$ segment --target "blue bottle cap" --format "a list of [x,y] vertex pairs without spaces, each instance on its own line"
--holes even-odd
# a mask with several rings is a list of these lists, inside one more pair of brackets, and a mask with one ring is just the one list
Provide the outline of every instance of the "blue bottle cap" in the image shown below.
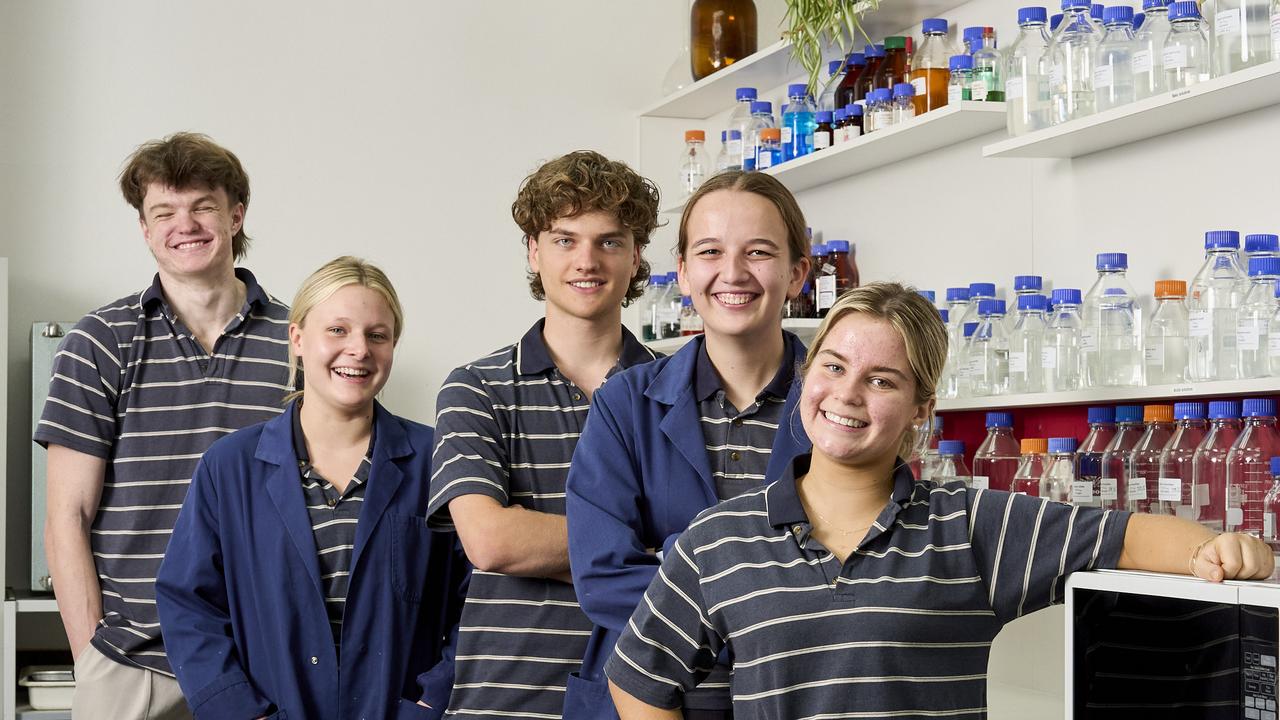
[[[1112,6],[1106,8],[1103,14],[1103,20],[1104,24],[1109,26],[1113,24],[1132,24],[1134,14],[1133,9],[1127,6]],[[1100,7],[1095,5],[1094,7]]]
[[727,131],[723,130],[722,130],[720,134],[720,139],[723,144],[727,141],[728,133]]
[[1128,266],[1127,257],[1127,253],[1099,253],[1096,257],[1096,269],[1100,271],[1107,270],[1127,270]]
[[989,299],[987,300],[980,300],[978,306],[978,313],[980,317],[986,317],[996,315],[1004,315],[1006,312],[1005,300],[999,300]]
[[1208,412],[1208,416],[1210,420],[1225,419],[1236,419],[1240,418],[1240,411],[1239,402],[1232,400],[1209,401]]
[[1063,19],[1064,15],[1059,13],[1052,15],[1050,22],[1050,27],[1051,31],[1056,31]]
[[1273,234],[1250,234],[1245,237],[1245,249],[1247,253],[1268,252],[1280,252],[1280,236]]
[[1107,406],[1102,406],[1098,407],[1089,407],[1087,411],[1087,422],[1090,424],[1114,424],[1115,420],[1115,411],[1113,407]]
[[757,89],[752,87],[741,87],[736,89],[735,94],[736,101],[751,100],[755,100],[757,97]]
[[681,301],[681,307],[688,307],[692,306],[692,300],[691,296],[682,296]]
[[938,449],[939,455],[963,455],[965,450],[965,445],[964,441],[958,440],[940,440]]
[[917,290],[917,294],[918,294],[926,299],[932,304],[936,303],[936,293],[932,290]]
[[846,60],[846,66],[856,66],[865,65],[865,57],[864,53],[851,53]]
[[1015,291],[1030,290],[1034,290],[1038,291],[1042,289],[1043,285],[1043,280],[1042,276],[1032,275],[1019,275],[1014,277],[1014,287]]
[[1139,405],[1120,405],[1115,408],[1115,418],[1117,423],[1141,423],[1143,420],[1143,406]]
[[1164,8],[1170,5],[1170,0],[1143,0],[1142,5],[1143,12],[1158,8]]
[[678,283],[678,272],[672,271],[667,273],[667,278],[670,283]]
[[829,252],[826,243],[816,243],[811,246],[811,256],[816,257],[820,257],[825,255]]
[[1013,418],[1012,413],[1006,412],[988,412],[986,415],[985,427],[990,428],[997,427],[1006,428],[1012,428],[1013,422]]
[[1035,6],[1019,8],[1017,16],[1019,26],[1034,23],[1045,23],[1048,17],[1047,8]]
[[840,69],[843,65],[844,61],[840,59],[829,61],[828,66],[828,75],[835,75]]
[[963,326],[963,334],[966,339],[972,336],[976,330],[978,323],[974,322],[969,323],[965,323]]
[[1062,0],[1060,6],[1060,7],[1064,12],[1068,10],[1087,10],[1091,9],[1092,3],[1087,0]]
[[1240,237],[1238,231],[1230,230],[1217,230],[1206,232],[1204,238],[1204,249],[1207,250],[1228,248],[1238,250],[1240,246]]
[[926,34],[935,33],[941,33],[945,34],[948,30],[948,20],[940,18],[929,18],[922,21],[922,33]]
[[846,108],[847,113],[849,117],[862,116],[864,113],[864,109],[862,105],[858,104],[853,104]]
[[864,49],[864,53],[867,59],[876,58],[881,58],[885,57],[885,51],[883,45],[879,44],[869,45]]
[[806,280],[802,285],[802,294],[808,294],[811,290],[811,283]]
[[[940,317],[943,323],[945,324],[949,322],[949,309],[945,308],[939,310]],[[1280,284],[1278,284],[1278,288],[1280,288]]]
[[779,114],[783,116],[787,115],[788,113],[789,104],[785,103],[781,105],[781,109]]
[[[1268,398],[1251,398],[1243,400],[1242,405],[1242,409],[1243,417],[1247,418],[1252,417],[1275,417],[1275,401]],[[1194,0],[1187,0],[1185,1],[1194,3]]]
[[741,131],[737,130],[728,130],[728,139],[733,140],[740,140],[742,136]]
[[833,111],[820,111],[816,113],[816,123],[830,123],[833,119]]
[[1139,12],[1134,14],[1133,19],[1133,27],[1135,31],[1141,28],[1145,20],[1145,13]]
[[892,93],[892,97],[895,99],[905,97],[914,97],[914,86],[909,83],[898,83],[893,86]]
[[1077,448],[1077,440],[1072,437],[1057,437],[1048,439],[1048,451],[1052,454],[1059,454],[1074,453]]
[[1174,404],[1173,415],[1175,420],[1190,419],[1203,420],[1206,416],[1206,409],[1204,404],[1199,402],[1179,402]]
[[948,303],[955,302],[968,301],[970,297],[970,290],[966,287],[948,287],[945,292],[945,298]]
[[1044,311],[1046,309],[1048,300],[1044,295],[1036,294],[1018,296],[1017,309],[1021,311],[1026,310]]
[[1270,463],[1270,472],[1272,476],[1280,475],[1280,456],[1276,456],[1271,458]]
[[981,297],[986,297],[991,298],[995,296],[995,284],[991,283],[979,283],[970,283],[969,288],[970,298]]
[[1169,5],[1169,13],[1168,17],[1171,22],[1183,19],[1196,18],[1201,17],[1198,4],[1195,0],[1180,0]]
[[847,119],[847,112],[843,109],[839,109],[834,112],[833,122],[837,124],[841,123]]
[[965,27],[962,32],[962,42],[967,45],[971,45],[975,38],[980,43],[983,35],[984,27],[982,26]]
[[873,101],[876,102],[888,102],[891,98],[891,91],[887,88],[880,88],[872,91]]
[[1081,304],[1081,290],[1074,288],[1059,288],[1053,290],[1051,295],[1052,303],[1056,306],[1064,304],[1077,305]]
[[1090,14],[1092,19],[1098,20],[1102,20],[1104,15],[1105,9],[1104,4],[1090,4]]
[[850,249],[850,242],[845,240],[829,240],[826,244],[829,253],[848,253]]
[[753,101],[751,104],[751,114],[772,114],[772,103],[767,101]]
[[655,276],[650,276],[648,283],[651,286],[659,286],[667,284],[667,280],[665,275],[659,275]]
[[1250,277],[1261,276],[1269,276],[1280,275],[1280,257],[1268,256],[1261,257],[1253,257],[1249,259],[1248,268],[1248,274]]
[[954,72],[963,69],[972,69],[973,65],[973,61],[972,56],[965,54],[954,55],[949,58],[949,70]]
[[802,98],[806,97],[808,88],[807,84],[802,83],[788,84],[787,94],[789,98]]

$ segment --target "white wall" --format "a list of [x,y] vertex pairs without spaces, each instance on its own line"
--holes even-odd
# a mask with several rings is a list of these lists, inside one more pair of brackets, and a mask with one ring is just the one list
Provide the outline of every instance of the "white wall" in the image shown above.
[[[238,154],[252,178],[252,199],[245,226],[256,242],[246,262],[268,290],[287,302],[305,274],[337,254],[360,254],[386,268],[406,305],[408,326],[384,400],[394,412],[431,422],[437,389],[449,369],[517,339],[542,311],[527,293],[523,248],[509,208],[521,180],[542,160],[585,147],[628,162],[636,158],[635,110],[653,101],[687,26],[686,0],[509,0],[501,2],[323,1],[186,3],[164,0],[0,3],[0,214],[6,224],[0,255],[10,257],[11,284],[8,447],[12,484],[23,487],[29,471],[29,329],[36,319],[69,319],[147,285],[154,270],[132,211],[114,184],[124,160],[137,144],[181,129],[205,131]],[[11,502],[10,583],[26,578],[27,499],[23,489]],[[764,22],[776,26],[781,0],[761,2]]]

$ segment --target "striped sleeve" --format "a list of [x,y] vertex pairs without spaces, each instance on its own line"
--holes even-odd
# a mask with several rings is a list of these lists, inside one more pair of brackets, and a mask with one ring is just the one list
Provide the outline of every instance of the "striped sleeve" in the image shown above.
[[710,622],[701,590],[700,573],[694,558],[693,543],[686,532],[669,553],[628,623],[605,667],[606,674],[612,682],[636,698],[654,707],[675,708],[682,706],[682,697],[709,675],[724,644],[723,638]]
[[33,440],[43,446],[55,444],[101,458],[108,458],[118,434],[116,414],[124,363],[118,342],[110,327],[100,316],[90,314],[81,319],[63,340],[54,358],[47,398]]
[[1063,601],[1066,576],[1076,571],[1113,568],[1117,565],[1123,545],[1129,513],[1078,506],[997,491],[967,490],[966,494],[971,547],[986,585],[991,606],[1001,620],[1007,622],[1017,617]]
[[427,512],[431,528],[452,531],[453,525],[447,506],[451,500],[462,495],[477,494],[491,497],[504,506],[510,504],[507,454],[498,417],[494,410],[494,403],[478,376],[466,367],[454,369],[441,388],[437,400],[436,430],[430,484],[430,500]]

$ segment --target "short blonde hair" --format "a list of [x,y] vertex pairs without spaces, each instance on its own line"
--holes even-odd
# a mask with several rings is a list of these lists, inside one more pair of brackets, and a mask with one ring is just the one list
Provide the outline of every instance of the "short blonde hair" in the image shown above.
[[[802,378],[807,374],[832,327],[843,318],[854,313],[864,313],[887,322],[895,328],[903,339],[915,384],[915,402],[920,405],[936,398],[937,385],[947,357],[948,335],[937,309],[913,288],[898,283],[876,282],[846,291],[836,301],[820,325],[801,369]],[[918,430],[930,428],[935,420],[931,410],[924,428],[907,430],[899,447],[899,456],[908,460],[916,453],[918,440],[929,435]]]
[[[395,289],[386,274],[379,268],[359,258],[351,256],[342,256],[328,262],[310,275],[298,290],[290,307],[288,318],[289,323],[304,327],[306,317],[315,306],[325,301],[341,288],[351,285],[359,285],[374,291],[385,300],[394,317],[393,342],[398,343],[404,327],[403,309]],[[289,387],[297,387],[296,382],[300,365],[291,342],[288,346],[289,375],[288,380]],[[303,390],[299,389],[286,397],[286,403],[303,395]]]

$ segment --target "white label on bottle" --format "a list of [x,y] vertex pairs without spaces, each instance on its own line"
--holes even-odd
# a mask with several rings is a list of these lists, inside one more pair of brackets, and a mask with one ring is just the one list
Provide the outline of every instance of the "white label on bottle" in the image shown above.
[[891,109],[886,110],[885,109],[873,111],[873,129],[878,130],[882,130],[891,127],[894,123],[893,113]]
[[1042,367],[1046,370],[1053,370],[1057,368],[1057,360],[1058,356],[1057,349],[1053,347],[1043,347],[1041,350],[1041,361]]
[[1239,322],[1236,328],[1236,345],[1238,350],[1243,351],[1257,351],[1260,347],[1260,336],[1259,329],[1256,322],[1252,319],[1247,319]]
[[1192,494],[1193,504],[1197,507],[1203,507],[1209,505],[1209,486],[1203,483],[1194,485]]
[[784,144],[791,144],[793,137],[793,132],[792,128],[788,126],[784,126],[781,131],[781,142]]
[[772,167],[772,152],[767,150],[763,150],[758,154],[757,161],[757,170],[763,170]]
[[956,84],[952,84],[948,86],[948,104],[953,105],[962,101],[963,99],[963,86]]
[[1095,89],[1108,88],[1114,86],[1114,69],[1112,65],[1099,65],[1093,69],[1093,82]]
[[974,378],[981,378],[985,376],[986,363],[985,362],[985,356],[979,352],[975,352],[969,355],[965,372],[967,377]]
[[1202,310],[1193,310],[1188,313],[1188,328],[1189,336],[1194,337],[1208,337],[1212,331],[1212,322],[1210,313]]
[[1165,354],[1165,341],[1163,337],[1156,337],[1154,338],[1148,338],[1148,343],[1144,349],[1144,355],[1145,363],[1149,366],[1163,367]]
[[1273,331],[1268,334],[1268,348],[1270,356],[1280,356],[1280,331]]
[[817,308],[820,310],[826,310],[831,308],[834,304],[836,296],[836,277],[833,275],[820,275],[817,279]]
[[1264,513],[1263,519],[1264,523],[1263,538],[1267,540],[1275,540],[1275,514],[1271,512]]
[[1271,15],[1270,21],[1272,48],[1272,59],[1280,59],[1280,9]]
[[927,87],[927,79],[924,75],[920,77],[914,78],[911,81],[914,91],[915,96],[920,96],[926,93]]
[[1100,499],[1105,502],[1110,501],[1114,501],[1118,499],[1118,484],[1116,478],[1102,478],[1099,480],[1100,494]]
[[1097,330],[1090,328],[1085,328],[1081,330],[1080,340],[1081,342],[1081,351],[1087,353],[1097,352],[1099,350],[1098,335]]
[[862,134],[862,130],[861,126],[851,126],[846,129],[848,135],[848,139],[852,140],[858,137]]
[[971,84],[971,99],[975,101],[985,101],[989,91],[986,81],[981,79],[975,79]]
[[1133,51],[1131,62],[1132,72],[1136,74],[1152,72],[1152,52],[1148,49]]
[[1141,501],[1147,499],[1147,491],[1145,478],[1130,478],[1127,483],[1127,500],[1132,501]]
[[1165,69],[1178,69],[1190,67],[1187,55],[1187,47],[1180,45],[1172,45],[1164,48],[1162,54],[1162,64]]
[[1055,64],[1051,67],[1050,76],[1050,83],[1053,88],[1064,83],[1065,73],[1063,66],[1060,64]]
[[989,489],[989,477],[985,476],[973,475],[971,482],[971,488],[976,489]]
[[1158,481],[1158,499],[1162,502],[1169,502],[1180,503],[1182,498],[1182,486],[1180,478],[1173,478],[1161,477]]
[[1239,507],[1232,507],[1227,509],[1226,518],[1226,527],[1229,532],[1243,523],[1243,510]]
[[1217,12],[1214,17],[1214,31],[1216,37],[1220,37],[1230,34],[1239,34],[1241,25],[1240,18],[1241,7],[1229,10],[1225,10]]
[[732,156],[740,156],[743,150],[743,143],[741,139],[733,140],[732,139],[727,141],[726,146],[726,153]]
[[1025,86],[1023,77],[1013,77],[1006,80],[1005,90],[1006,96],[1006,100],[1015,100],[1025,97]]
[[1027,354],[1023,351],[1011,351],[1009,357],[1009,371],[1012,373],[1025,373],[1027,370]]
[[1071,481],[1071,502],[1080,504],[1091,503],[1094,498],[1092,492],[1092,481]]
[[832,144],[832,134],[828,131],[816,131],[814,135],[814,150],[829,148]]

